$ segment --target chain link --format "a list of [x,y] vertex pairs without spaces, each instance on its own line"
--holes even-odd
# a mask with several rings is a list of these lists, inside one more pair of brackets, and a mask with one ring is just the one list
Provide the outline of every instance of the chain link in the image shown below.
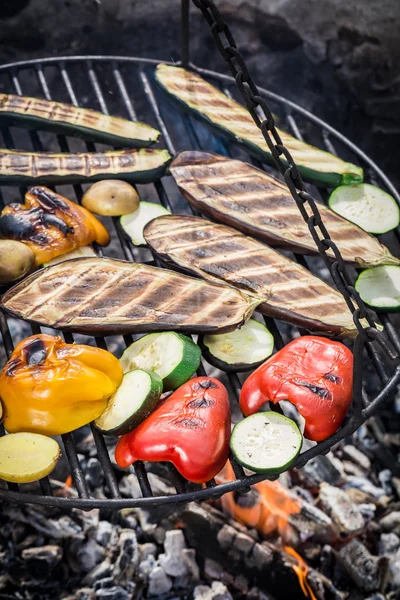
[[[304,183],[293,158],[288,150],[284,145],[275,126],[274,118],[264,98],[261,97],[258,89],[251,76],[229,28],[212,0],[193,0],[194,5],[199,8],[210,26],[213,37],[220,53],[227,63],[248,110],[254,121],[261,131],[278,169],[284,177],[290,191],[303,217],[307,224],[321,256],[330,272],[336,286],[343,296],[352,314],[355,325],[365,341],[379,337],[381,332],[378,332],[371,312],[365,305],[354,287],[354,280],[350,275],[338,247],[332,240],[322,221],[316,200],[306,191]],[[366,320],[369,326],[363,327],[362,320]],[[307,211],[307,207],[311,210],[311,214]],[[329,258],[333,253],[334,259]],[[375,329],[374,333],[370,332]]]

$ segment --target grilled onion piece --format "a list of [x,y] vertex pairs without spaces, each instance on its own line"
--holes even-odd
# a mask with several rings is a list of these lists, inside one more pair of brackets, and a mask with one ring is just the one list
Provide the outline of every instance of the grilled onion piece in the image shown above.
[[99,334],[159,331],[169,330],[191,332],[231,331],[244,323],[251,315],[259,300],[228,286],[207,282],[170,271],[142,264],[102,258],[83,258],[63,262],[33,274],[4,294],[1,306],[12,315],[58,329]]
[[75,154],[45,153],[29,152],[0,148],[0,184],[5,185],[19,184],[24,185],[81,183],[98,181],[104,179],[122,179],[140,183],[147,183],[155,181],[163,175],[170,160],[170,156],[167,150],[149,149],[129,150]]
[[[163,88],[177,101],[218,130],[246,147],[248,151],[265,161],[275,165],[270,151],[259,130],[246,108],[227,96],[195,73],[176,67],[164,64],[159,64],[156,70],[156,79]],[[348,163],[333,155],[300,141],[284,131],[279,130],[279,134],[283,143],[291,154],[304,178],[318,185],[331,187],[343,184],[361,183],[363,179],[363,171],[361,167]],[[281,155],[281,159],[285,164],[285,160]]]
[[[185,151],[178,154],[171,164],[170,169],[181,192],[191,205],[204,214],[222,223],[230,225],[243,232],[254,236],[271,245],[306,254],[317,254],[317,248],[308,227],[286,185],[263,171],[243,162],[210,153],[195,151]],[[364,268],[381,265],[399,265],[400,260],[391,255],[387,248],[361,228],[336,214],[322,204],[317,204],[321,217],[332,239],[338,246],[344,259],[348,262]],[[352,189],[352,186],[343,186],[343,190]],[[328,253],[333,259],[333,254],[330,249]]]
[[202,218],[172,215],[160,217],[150,222],[146,227],[144,233],[147,243],[166,264],[176,266],[188,273],[199,275],[211,281],[222,281],[266,300],[256,309],[263,313],[311,331],[334,335],[353,336],[357,333],[351,314],[340,293],[335,290],[301,266],[261,243],[226,226],[212,223]]
[[160,132],[146,124],[104,114],[95,110],[82,108],[43,99],[0,94],[0,120],[8,125],[12,124],[29,128],[46,130],[78,136],[90,140],[116,145],[121,144],[127,147],[145,147],[155,143],[158,139]]

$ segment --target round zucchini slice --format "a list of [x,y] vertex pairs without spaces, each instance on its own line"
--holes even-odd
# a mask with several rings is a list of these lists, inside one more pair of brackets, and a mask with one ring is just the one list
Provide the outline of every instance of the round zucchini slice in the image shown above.
[[60,447],[56,440],[40,434],[25,432],[19,432],[6,435],[0,437],[0,478],[8,482],[25,483],[35,482],[51,473],[60,457]]
[[359,276],[355,284],[355,287],[364,302],[373,308],[378,312],[400,312],[400,267],[394,266],[379,266],[374,268],[364,270]]
[[156,407],[160,399],[163,389],[163,384],[161,378],[155,373],[139,369],[125,373],[121,384],[114,395],[109,399],[107,407],[100,417],[95,420],[95,426],[105,434],[110,435],[122,435],[130,432],[142,422]]
[[199,367],[201,358],[201,350],[189,337],[173,332],[150,333],[136,341],[127,348],[120,359],[124,372],[134,369],[144,369],[158,374],[163,381],[163,387],[164,391],[174,390],[187,381]]
[[357,225],[367,232],[374,234],[381,234],[390,231],[398,226],[400,222],[400,209],[393,197],[379,188],[373,185],[362,183],[364,184],[341,186],[335,189],[330,196],[328,203],[330,208],[335,212],[349,221]]
[[144,228],[149,222],[157,217],[166,215],[167,214],[172,214],[167,209],[160,205],[155,203],[141,201],[137,210],[128,214],[124,215],[120,218],[120,223],[123,229],[134,245],[146,245],[146,241],[143,235]]
[[297,457],[302,447],[302,436],[296,422],[278,413],[272,411],[254,414],[244,419],[235,426],[232,433],[230,444],[231,449],[237,461],[243,466],[254,472],[259,473],[277,474],[287,470]]
[[249,319],[241,328],[225,334],[200,336],[198,342],[204,357],[210,364],[219,369],[225,371],[246,371],[254,368],[260,365],[272,354],[274,345],[274,338],[266,326],[253,319]]

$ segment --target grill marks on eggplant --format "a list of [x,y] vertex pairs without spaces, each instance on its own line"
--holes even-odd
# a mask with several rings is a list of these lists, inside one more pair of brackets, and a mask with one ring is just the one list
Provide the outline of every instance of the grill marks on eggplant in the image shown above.
[[[201,218],[170,215],[157,218],[146,226],[144,233],[147,242],[160,258],[169,264],[173,264],[188,272],[193,273],[214,281],[223,281],[265,300],[258,308],[261,312],[301,327],[325,333],[348,335],[354,335],[356,331],[351,315],[341,295],[301,266],[261,243],[226,226],[212,223]],[[198,250],[206,250],[204,257]]]
[[[260,132],[246,108],[227,96],[195,73],[181,68],[160,64],[156,70],[156,78],[160,85],[175,99],[211,125],[229,136],[262,159],[274,164],[270,151]],[[298,166],[303,176],[319,185],[336,186],[342,183],[348,184],[361,182],[363,178],[363,172],[361,168],[345,161],[331,154],[300,141],[284,131],[278,130],[283,144],[287,147]]]
[[[177,155],[171,165],[170,169],[181,192],[191,205],[206,215],[256,237],[269,244],[306,254],[317,254],[317,248],[308,228],[285,184],[264,172],[246,163],[205,152],[193,151],[186,151]],[[383,264],[399,264],[399,260],[392,256],[389,251],[377,239],[327,208],[322,204],[318,204],[322,219],[332,238],[341,250],[342,255],[346,261],[365,267]]]
[[252,313],[257,301],[227,286],[216,285],[169,271],[141,264],[108,259],[88,258],[63,262],[35,273],[7,292],[2,299],[3,308],[13,314],[29,320],[60,329],[87,332],[140,332],[163,329],[181,331],[229,331],[241,325]]
[[146,147],[156,142],[160,134],[157,130],[143,123],[107,115],[91,109],[86,109],[43,99],[3,94],[0,94],[0,119],[14,124],[54,131],[63,131],[71,135],[80,135],[88,139],[112,143],[121,143],[129,147]]
[[61,154],[28,152],[0,149],[0,182],[4,184],[23,183],[66,183],[92,181],[100,180],[104,178],[123,177],[135,182],[151,182],[159,178],[164,172],[170,160],[170,156],[167,150],[149,149],[142,148],[138,150],[134,149],[101,153]]

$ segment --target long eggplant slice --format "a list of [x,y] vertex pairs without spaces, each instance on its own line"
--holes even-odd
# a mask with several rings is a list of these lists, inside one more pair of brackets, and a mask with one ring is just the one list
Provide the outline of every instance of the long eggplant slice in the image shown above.
[[225,282],[253,295],[267,299],[256,309],[263,313],[303,328],[320,333],[347,336],[354,336],[357,332],[350,313],[341,294],[313,275],[301,266],[261,243],[226,226],[213,223],[201,218],[171,215],[159,217],[148,224],[143,232],[147,243],[165,264],[177,267],[185,272],[198,275],[211,281]]
[[[246,163],[210,153],[195,151],[185,151],[178,154],[171,164],[170,169],[181,192],[191,205],[202,213],[222,223],[230,225],[271,245],[306,254],[317,254],[317,249],[308,227],[285,184],[261,170]],[[334,241],[340,249],[344,259],[348,262],[364,268],[382,265],[400,265],[400,260],[391,255],[388,249],[375,238],[356,225],[333,212],[322,204],[318,204],[322,219]],[[350,185],[339,188],[344,190],[353,189]]]
[[97,153],[67,154],[39,153],[0,149],[0,183],[4,185],[11,184],[29,185],[77,183],[92,182],[111,178],[128,180],[135,183],[148,183],[159,179],[164,173],[169,163],[171,158],[167,150],[155,149],[135,149]]
[[71,105],[50,101],[43,99],[3,94],[0,94],[0,120],[2,124],[22,126],[27,128],[48,130],[69,135],[82,137],[86,139],[116,145],[135,148],[149,146],[158,141],[160,132],[148,125],[137,121],[135,122],[119,117],[109,116],[94,110],[75,107]]
[[[274,164],[269,148],[263,139],[260,131],[254,123],[248,111],[242,106],[196,74],[181,68],[160,64],[156,70],[156,78],[159,84],[177,101],[187,110],[193,111],[209,124],[242,145],[254,155],[264,161]],[[350,184],[363,182],[363,171],[361,167],[348,163],[333,155],[300,141],[282,130],[278,131],[284,145],[288,148],[304,178],[323,187],[334,187],[341,184]]]
[[133,333],[170,330],[196,333],[216,331],[227,332],[241,326],[251,315],[259,300],[229,286],[207,282],[170,271],[142,264],[102,258],[83,258],[64,262],[40,270],[3,294],[1,306],[10,314],[42,325],[65,330],[94,334]]

